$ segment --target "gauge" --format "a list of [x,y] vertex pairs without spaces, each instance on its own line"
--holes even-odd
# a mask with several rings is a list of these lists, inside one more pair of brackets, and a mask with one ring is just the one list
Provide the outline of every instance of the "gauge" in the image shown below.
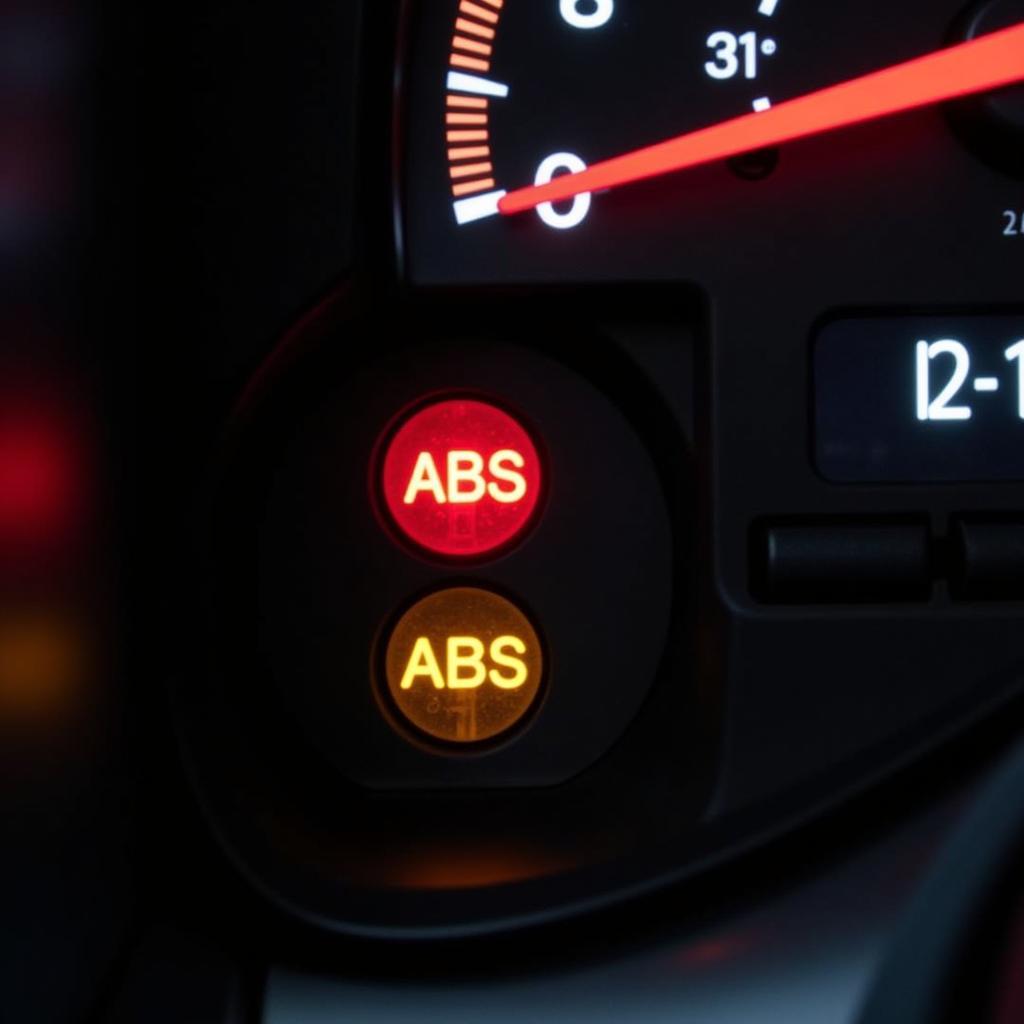
[[[414,278],[469,277],[550,276],[555,251],[561,277],[678,275],[698,280],[706,275],[684,258],[665,259],[662,238],[699,250],[708,266],[707,232],[744,248],[753,229],[746,210],[752,203],[836,222],[863,197],[899,222],[908,212],[908,190],[933,189],[936,203],[947,201],[946,163],[998,165],[996,191],[1019,198],[1021,181],[1005,170],[1024,141],[1024,116],[1012,85],[1024,78],[1024,9],[1012,0],[973,4],[965,15],[962,3],[838,3],[825,5],[789,0],[638,4],[629,0],[459,0],[450,4],[422,5],[414,38],[406,191],[410,268]],[[947,123],[950,110],[966,110],[966,98],[1008,93],[1011,97],[971,108],[969,143]],[[989,228],[997,233],[1003,212],[1021,205],[1008,199],[1008,206],[987,214]],[[567,265],[564,254],[591,250]],[[617,195],[630,184],[637,193]]]

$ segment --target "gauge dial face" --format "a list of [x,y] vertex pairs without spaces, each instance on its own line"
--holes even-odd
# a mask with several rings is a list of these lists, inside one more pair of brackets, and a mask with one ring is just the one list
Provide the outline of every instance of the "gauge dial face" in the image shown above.
[[[681,125],[742,108],[761,113],[771,109],[772,63],[781,58],[779,0],[747,0],[730,14],[721,4],[687,5],[682,18],[678,8],[656,31],[665,41],[696,33],[705,38],[703,60],[681,68],[677,52],[662,53],[656,39],[644,38],[645,60],[628,68],[605,52],[615,32],[615,20],[627,19],[626,33],[635,38],[637,18],[619,0],[561,0],[551,6],[558,35],[585,34],[580,40],[607,73],[619,62],[617,90],[610,94],[598,86],[590,98],[580,97],[587,109],[573,117],[572,140],[575,149],[597,152],[602,145],[611,156],[615,146],[638,147],[655,140],[668,124]],[[566,95],[565,61],[551,55],[548,102],[540,92],[536,74],[518,84],[531,108],[528,125],[508,126],[509,136],[517,136],[515,150],[534,157],[524,178],[522,159],[509,166],[521,179],[507,185],[495,169],[491,144],[491,112],[511,99],[513,85],[492,74],[506,6],[503,0],[459,2],[445,83],[445,138],[452,189],[452,210],[456,223],[462,226],[499,215],[509,188],[546,184],[557,176],[586,170],[589,157],[557,143],[560,100]],[[585,192],[559,203],[543,202],[534,208],[542,224],[562,232],[580,226],[591,213],[593,194]],[[688,96],[685,113],[673,109],[672,94]],[[546,19],[534,9],[533,21],[539,30]],[[592,38],[595,33],[607,34],[608,41]],[[631,105],[638,94],[648,100]],[[566,111],[560,110],[563,132]]]
[[[820,245],[829,246],[868,210],[909,243],[928,244],[918,205],[922,187],[936,204],[952,204],[981,242],[1024,190],[992,148],[1024,146],[1024,125],[974,125],[987,146],[965,142],[949,124],[950,105],[1024,79],[1024,15],[1011,0],[965,5],[958,0],[816,4],[801,0],[699,0],[688,4],[626,0],[456,0],[418,7],[407,105],[404,226],[408,272],[416,280],[678,279],[705,282],[721,261],[797,217],[818,222]],[[538,185],[599,168],[610,170],[579,193],[552,202],[527,192]],[[1009,33],[1000,52],[976,49],[980,8],[999,8],[982,19],[986,35]],[[613,167],[659,144],[682,140],[684,152]],[[845,82],[863,83],[857,95],[820,95]]]

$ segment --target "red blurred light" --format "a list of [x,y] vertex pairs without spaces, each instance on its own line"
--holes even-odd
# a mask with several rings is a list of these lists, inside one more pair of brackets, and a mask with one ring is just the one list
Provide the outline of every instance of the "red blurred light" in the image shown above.
[[521,535],[530,525],[541,496],[542,472],[539,454],[527,430],[509,414],[490,403],[468,399],[452,399],[434,402],[418,410],[403,423],[386,446],[381,482],[385,506],[397,528],[411,541],[429,551],[443,556],[472,557],[499,550]]
[[64,539],[77,518],[80,495],[80,467],[76,440],[54,416],[25,412],[0,417],[0,542],[17,545],[58,542]]

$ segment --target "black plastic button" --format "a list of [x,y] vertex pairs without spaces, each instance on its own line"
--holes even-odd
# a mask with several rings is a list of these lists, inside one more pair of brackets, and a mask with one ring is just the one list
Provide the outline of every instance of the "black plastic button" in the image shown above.
[[756,587],[765,600],[792,603],[837,602],[871,602],[927,599],[931,586],[929,537],[927,527],[923,524],[814,526],[808,525],[772,525],[765,528],[761,538],[761,567],[755,578]]
[[953,588],[956,596],[971,599],[1024,599],[1024,518],[1016,521],[982,521],[962,520],[955,523],[953,530]]

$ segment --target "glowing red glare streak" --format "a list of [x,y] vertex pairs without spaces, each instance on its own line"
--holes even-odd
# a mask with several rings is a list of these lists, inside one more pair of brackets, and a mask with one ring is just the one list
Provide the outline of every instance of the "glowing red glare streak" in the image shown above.
[[779,104],[764,112],[749,114],[597,163],[580,172],[560,176],[546,184],[526,187],[506,194],[499,202],[500,213],[509,215],[532,209],[542,203],[567,200],[581,193],[600,191],[865,122],[1024,81],[1024,23]]

